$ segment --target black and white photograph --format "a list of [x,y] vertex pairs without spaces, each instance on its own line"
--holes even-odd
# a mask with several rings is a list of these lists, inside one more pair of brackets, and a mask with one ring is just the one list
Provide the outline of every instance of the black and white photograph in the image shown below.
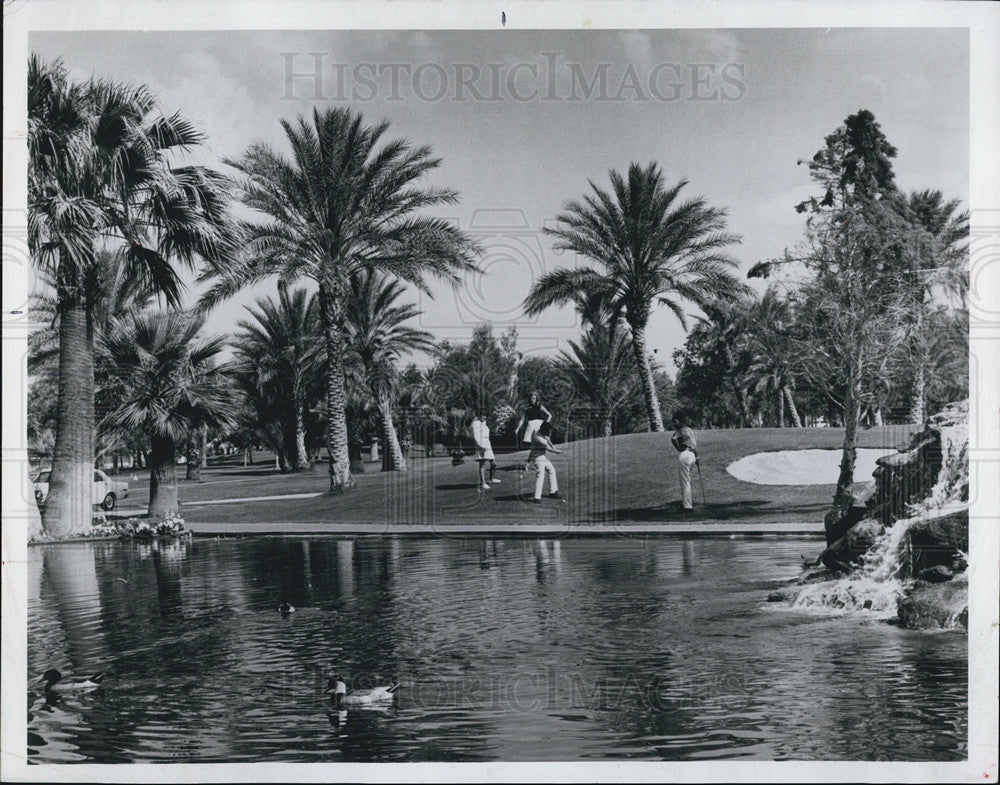
[[996,782],[1000,427],[1000,90],[996,50],[1000,5],[964,2],[746,5],[333,3],[49,2],[5,2],[3,390],[3,780],[8,781],[370,781],[844,780]]

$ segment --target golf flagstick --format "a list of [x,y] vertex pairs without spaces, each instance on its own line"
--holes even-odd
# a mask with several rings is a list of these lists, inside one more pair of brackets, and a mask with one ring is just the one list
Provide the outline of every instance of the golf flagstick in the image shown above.
[[696,458],[696,465],[698,469],[699,479],[701,487],[703,499],[703,505],[706,505],[706,500],[703,479],[700,467],[700,459]]

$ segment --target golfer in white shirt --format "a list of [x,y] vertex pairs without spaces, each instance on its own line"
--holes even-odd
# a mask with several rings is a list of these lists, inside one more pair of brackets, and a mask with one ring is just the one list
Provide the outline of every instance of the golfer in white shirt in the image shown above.
[[[490,429],[483,416],[482,412],[478,409],[471,424],[472,437],[475,444],[476,454],[476,460],[479,466],[480,490],[491,490],[491,483],[497,483],[501,481],[493,477],[496,464],[490,440]],[[487,463],[490,463],[487,475]]]

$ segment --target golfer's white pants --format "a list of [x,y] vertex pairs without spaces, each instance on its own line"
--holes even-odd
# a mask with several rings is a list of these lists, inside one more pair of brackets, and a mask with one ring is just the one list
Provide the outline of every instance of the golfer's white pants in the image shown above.
[[696,455],[690,450],[685,450],[679,453],[678,460],[678,473],[681,493],[682,495],[682,505],[684,509],[693,509],[692,498],[691,473],[692,467],[696,462]]
[[534,458],[534,463],[536,470],[536,476],[534,498],[540,499],[542,495],[545,475],[548,474],[550,491],[553,493],[558,491],[558,486],[556,473],[553,465],[544,454]]

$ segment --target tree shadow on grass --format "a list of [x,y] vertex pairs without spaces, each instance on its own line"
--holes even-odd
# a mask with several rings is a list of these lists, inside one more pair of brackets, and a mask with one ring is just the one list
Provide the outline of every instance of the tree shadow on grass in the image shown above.
[[[533,495],[532,491],[522,494],[513,494],[491,497],[494,502],[513,503],[522,503],[534,508]],[[562,497],[558,499],[553,499],[543,495],[541,500],[541,504],[537,505],[538,509],[543,510],[547,508],[556,509],[564,509],[561,505],[570,503],[568,499]]]
[[471,490],[479,487],[478,483],[459,483],[457,484],[443,484],[434,486],[436,490]]
[[311,473],[306,471],[296,472],[287,472],[283,474],[272,466],[266,467],[260,467],[255,469],[250,467],[242,468],[238,470],[215,470],[214,467],[209,467],[209,470],[203,470],[207,477],[250,477],[289,476],[298,476],[303,475],[307,476]]
[[828,507],[826,503],[774,506],[766,500],[750,500],[737,502],[697,504],[692,511],[682,510],[679,500],[655,507],[627,507],[591,513],[588,520],[599,521],[649,521],[676,522],[706,520],[757,520],[778,515],[785,516],[792,514],[809,517],[824,513]]

